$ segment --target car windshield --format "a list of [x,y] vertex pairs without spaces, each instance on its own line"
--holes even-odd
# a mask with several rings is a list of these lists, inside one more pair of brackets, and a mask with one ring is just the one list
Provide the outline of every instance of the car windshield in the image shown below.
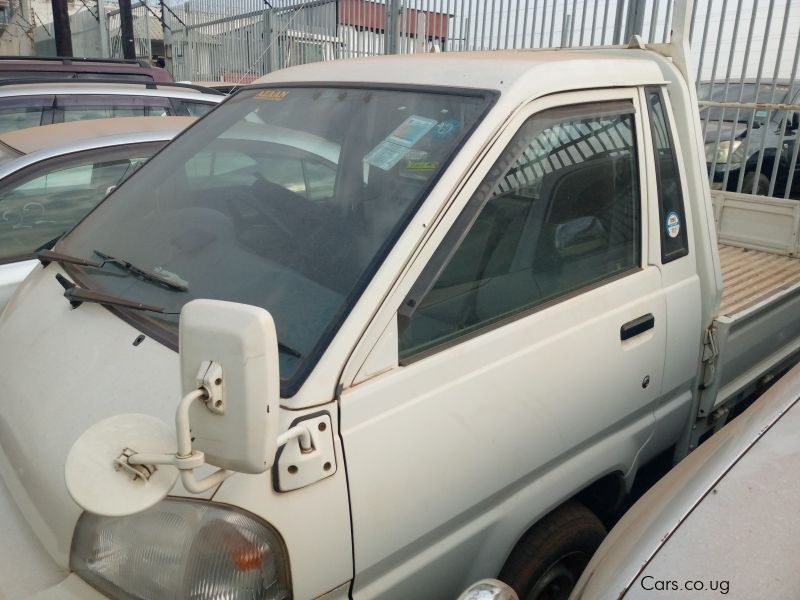
[[[763,82],[759,87],[754,83],[730,83],[726,85],[724,81],[712,84],[708,83],[701,83],[698,87],[698,97],[700,101],[757,103],[785,103],[789,101],[789,87],[785,85],[775,85],[774,90],[771,82]],[[728,121],[749,122],[754,112],[752,108],[738,110],[738,116],[736,108],[718,108],[709,108],[701,112],[701,118],[711,121]],[[780,119],[783,111],[770,111],[764,107],[755,110],[754,123],[763,124],[769,119]]]
[[164,308],[171,315],[125,315],[144,329],[151,328],[168,344],[176,347],[178,314],[183,304],[195,298],[211,298],[261,306],[272,312],[282,347],[280,369],[284,396],[294,392],[318,358],[436,178],[490,104],[493,94],[481,92],[300,87],[250,89],[239,93],[184,134],[118,188],[56,248],[63,253],[97,259],[98,252],[123,258],[141,269],[179,279],[187,284],[188,291],[170,289],[108,265],[103,270],[69,267],[74,276],[86,287]]

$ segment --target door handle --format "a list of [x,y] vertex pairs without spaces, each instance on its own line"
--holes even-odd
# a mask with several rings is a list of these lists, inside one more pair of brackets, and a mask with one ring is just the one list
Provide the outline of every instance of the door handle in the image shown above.
[[649,313],[638,318],[623,324],[620,329],[620,339],[623,341],[638,335],[654,327],[655,321],[653,314]]

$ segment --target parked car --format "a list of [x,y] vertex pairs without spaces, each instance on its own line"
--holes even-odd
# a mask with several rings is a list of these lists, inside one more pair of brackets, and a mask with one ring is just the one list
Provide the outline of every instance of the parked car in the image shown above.
[[[710,174],[713,170],[712,187],[737,192],[741,177],[741,192],[768,196],[774,167],[777,161],[772,195],[783,196],[787,186],[800,170],[800,160],[793,159],[799,124],[797,111],[777,110],[765,107],[727,108],[711,106],[701,112],[705,133],[706,159]],[[800,97],[800,84],[778,83],[774,85],[763,82],[759,87],[755,81],[705,82],[698,85],[698,97],[702,107],[705,102],[797,104]],[[791,192],[792,197],[800,197],[800,177]]]
[[34,257],[37,251],[49,245],[86,215],[105,196],[107,191],[131,173],[181,131],[196,119],[190,117],[102,119],[37,127],[0,134],[0,311],[17,286],[37,263]]
[[0,80],[33,78],[42,79],[114,79],[131,81],[168,83],[174,81],[172,75],[164,69],[152,66],[143,61],[118,59],[67,57],[9,56],[0,56]]
[[156,116],[185,116],[200,117],[227,97],[222,93],[204,88],[175,83],[163,84],[128,82],[119,82],[104,80],[90,82],[76,81],[42,82],[20,82],[16,80],[0,81],[0,133],[41,125],[106,118]]
[[729,594],[734,598],[795,598],[800,585],[797,557],[800,552],[800,511],[797,504],[800,487],[800,367],[795,367],[745,412],[683,461],[636,503],[609,534],[592,559],[570,599],[576,600],[675,598],[682,594],[706,598]]
[[[0,474],[48,555],[40,570],[60,569],[62,580],[37,583],[53,597],[93,593],[140,598],[184,597],[206,589],[222,597],[241,591],[272,598],[451,598],[479,578],[498,576],[527,599],[567,594],[605,535],[606,509],[625,496],[644,464],[668,451],[680,458],[720,428],[762,378],[782,371],[800,344],[800,259],[755,249],[793,221],[792,215],[753,213],[754,232],[747,243],[718,245],[693,85],[682,47],[420,54],[312,64],[275,72],[219,106],[129,178],[53,248],[61,256],[34,270],[0,317],[0,363],[3,369]],[[769,205],[764,198],[747,197],[720,220],[721,234],[748,210]],[[0,586],[18,570],[10,559],[0,565]],[[722,280],[731,263],[748,276]],[[675,2],[675,14],[687,14],[688,4]],[[763,277],[778,263],[780,277]]]
[[190,83],[204,87],[211,88],[226,94],[230,94],[247,84],[238,84],[234,82],[218,81],[211,81],[205,80],[192,82]]

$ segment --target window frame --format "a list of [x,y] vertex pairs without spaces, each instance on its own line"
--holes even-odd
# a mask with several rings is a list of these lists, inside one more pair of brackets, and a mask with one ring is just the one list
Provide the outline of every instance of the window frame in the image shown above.
[[[503,136],[496,140],[491,153],[484,157],[482,168],[473,173],[473,184],[463,190],[462,201],[457,208],[452,207],[451,223],[440,231],[441,236],[431,249],[424,265],[412,282],[395,313],[398,333],[397,356],[399,366],[407,366],[494,331],[529,316],[643,270],[649,261],[650,213],[648,203],[648,162],[647,148],[651,138],[645,128],[649,123],[644,120],[639,87],[588,90],[551,95],[531,102],[510,120]],[[419,293],[432,285],[449,262],[449,256],[444,261],[438,260],[441,250],[453,236],[458,241],[446,255],[451,255],[458,247],[491,196],[483,200],[481,208],[470,218],[462,218],[479,189],[491,176],[491,172],[521,129],[536,116],[552,109],[575,109],[575,115],[592,116],[590,111],[581,112],[581,105],[629,103],[631,110],[622,112],[633,117],[635,156],[638,174],[639,218],[639,262],[636,266],[569,291],[549,300],[519,309],[505,316],[467,330],[461,334],[422,349],[402,355],[399,343],[401,324],[406,317],[404,310],[412,301],[412,312],[427,292]]]
[[[679,159],[678,149],[675,142],[674,119],[664,86],[644,86],[643,91],[643,98],[648,125],[649,143],[652,150],[653,173],[658,212],[657,219],[652,219],[657,223],[659,253],[661,264],[665,265],[690,255],[690,232],[688,222],[686,206],[686,179],[682,162]],[[649,98],[651,94],[657,94],[661,105],[665,121],[665,128],[678,179],[678,189],[679,195],[678,202],[682,219],[682,230],[679,234],[683,241],[683,247],[667,253],[665,249],[666,236],[664,199],[661,192],[661,168],[656,145],[656,136],[653,111],[651,111]]]

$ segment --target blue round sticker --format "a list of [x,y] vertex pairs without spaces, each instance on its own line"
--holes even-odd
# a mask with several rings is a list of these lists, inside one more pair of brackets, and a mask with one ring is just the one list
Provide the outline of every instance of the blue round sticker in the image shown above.
[[665,223],[665,227],[667,235],[671,238],[676,238],[680,233],[681,225],[681,221],[679,216],[676,211],[670,211],[666,216]]
[[432,133],[433,139],[442,140],[455,136],[460,131],[461,123],[455,119],[451,119],[449,120],[441,121],[433,128]]

